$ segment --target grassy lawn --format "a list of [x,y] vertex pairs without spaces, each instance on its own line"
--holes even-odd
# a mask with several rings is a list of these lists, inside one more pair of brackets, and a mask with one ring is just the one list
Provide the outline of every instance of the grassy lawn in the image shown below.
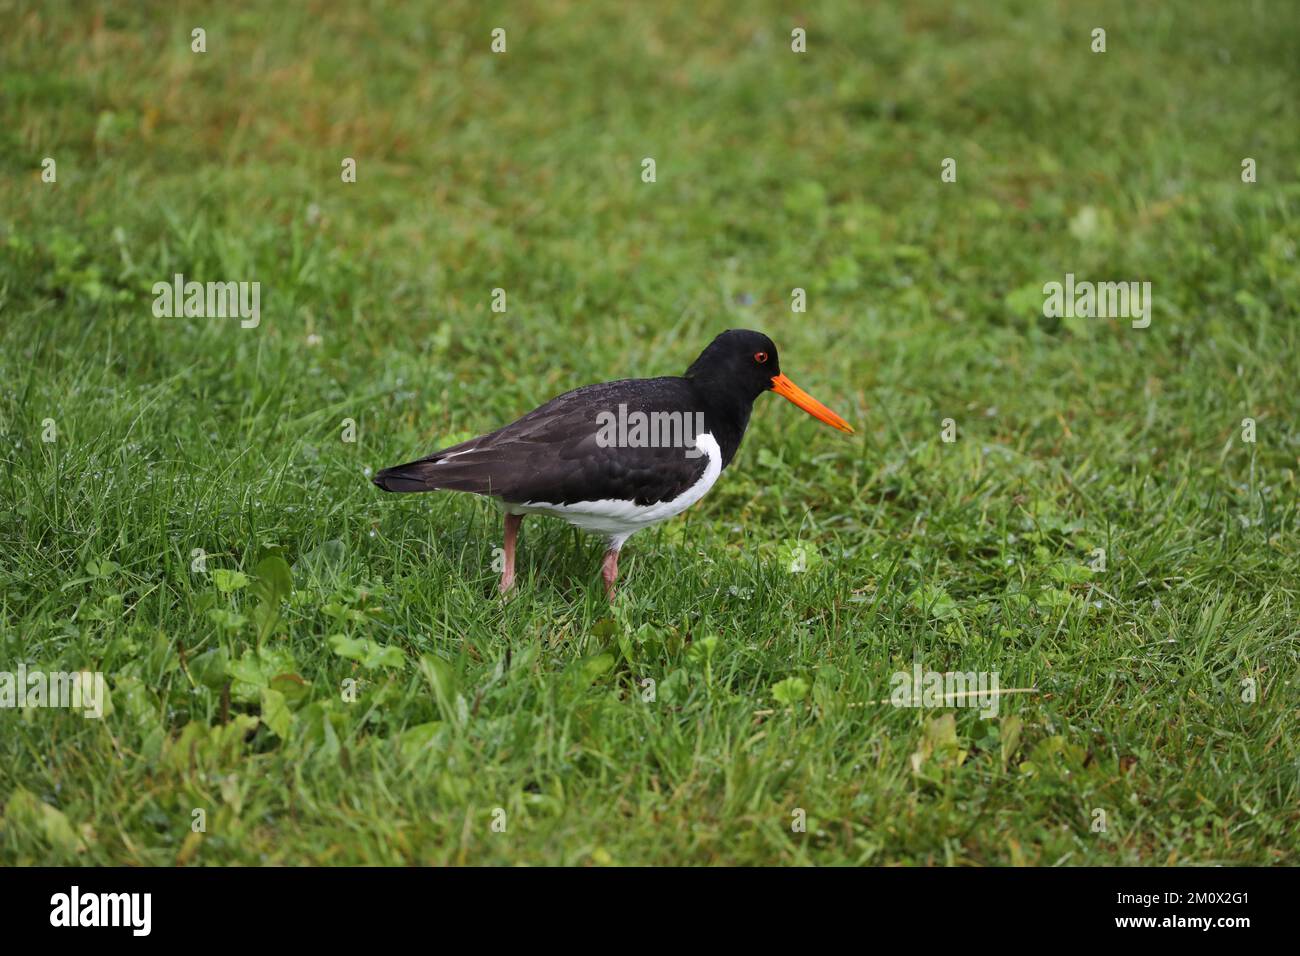
[[[1132,4],[884,2],[772,3],[308,4],[0,3],[0,670],[101,671],[112,700],[103,720],[55,708],[0,709],[0,864],[1300,864],[1300,577],[1297,386],[1300,376],[1300,8],[1291,2]],[[735,327],[763,330],[780,345],[782,370],[858,427],[848,438],[765,395],[736,460],[700,506],[629,541],[613,612],[599,587],[600,543],[548,518],[525,521],[515,597],[495,598],[498,510],[468,494],[383,495],[369,473],[497,427],[559,393],[591,381],[680,373],[717,331]],[[154,317],[152,286],[179,273],[188,279],[261,282],[261,320]],[[1150,327],[1115,318],[1044,317],[1044,283],[1077,279],[1151,282]],[[893,674],[920,669],[995,674],[1004,693],[992,715],[967,706],[891,707]],[[490,52],[492,28],[506,28],[507,53]],[[793,27],[807,28],[807,53],[791,52]]]

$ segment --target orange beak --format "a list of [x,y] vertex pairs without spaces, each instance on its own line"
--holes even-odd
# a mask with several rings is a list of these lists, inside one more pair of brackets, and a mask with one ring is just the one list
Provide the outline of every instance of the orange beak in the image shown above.
[[772,390],[819,420],[845,433],[853,434],[854,430],[846,421],[796,385],[782,373],[772,377]]

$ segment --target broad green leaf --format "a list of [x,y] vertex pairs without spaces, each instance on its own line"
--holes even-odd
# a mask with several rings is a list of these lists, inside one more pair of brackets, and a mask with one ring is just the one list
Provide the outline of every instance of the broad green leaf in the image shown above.
[[236,631],[241,629],[248,623],[248,619],[244,615],[226,608],[209,608],[205,616],[220,628],[227,631]]
[[807,695],[810,688],[808,682],[798,676],[783,679],[772,686],[773,697],[780,703],[791,706],[803,700]]
[[425,655],[420,658],[420,670],[433,691],[441,706],[449,708],[453,705],[457,687],[456,675],[451,665],[441,658],[435,655]]
[[213,580],[218,590],[224,593],[229,593],[246,587],[250,582],[248,576],[241,571],[221,568],[213,569]]
[[266,687],[261,690],[261,714],[263,722],[281,739],[287,739],[293,720],[293,715],[288,706],[285,696],[279,691]]
[[296,664],[292,654],[286,650],[263,648],[247,650],[240,658],[229,665],[228,674],[233,680],[231,692],[235,699],[246,702],[253,702],[259,700],[261,690],[270,686],[272,678],[277,675],[295,673]]
[[684,702],[689,692],[690,674],[684,669],[679,669],[671,672],[663,680],[658,682],[656,689],[657,700],[670,705],[678,705]]
[[302,576],[309,575],[320,577],[341,567],[346,559],[346,546],[342,540],[333,539],[325,542],[316,548],[302,555],[290,570],[294,573]]
[[297,674],[291,673],[281,673],[272,677],[269,684],[270,688],[280,692],[291,705],[304,700],[310,693],[310,683]]
[[933,585],[927,585],[913,591],[909,597],[909,601],[915,608],[940,620],[956,617],[959,611],[956,604],[943,588]]
[[271,634],[280,619],[280,602],[292,593],[292,576],[287,562],[279,555],[271,555],[260,561],[256,569],[252,592],[259,597],[259,605],[253,613],[253,620],[257,628],[259,642]]
[[687,652],[688,659],[694,663],[706,663],[712,660],[719,644],[719,639],[715,634],[695,640],[690,646]]
[[362,639],[349,637],[343,634],[333,634],[328,639],[328,643],[335,654],[346,659],[360,661],[365,657],[365,643]]
[[1053,566],[1049,575],[1059,584],[1068,585],[1088,582],[1092,579],[1093,573],[1088,566],[1080,563],[1066,562]]
[[400,648],[392,645],[385,646],[371,640],[362,638],[351,638],[342,634],[334,634],[327,640],[335,654],[343,658],[356,661],[369,670],[384,668],[400,668],[405,666],[406,657]]
[[261,560],[255,570],[256,581],[254,590],[262,600],[277,602],[289,595],[293,588],[292,574],[286,560],[278,555],[271,555]]
[[400,734],[399,743],[403,758],[410,761],[424,751],[438,748],[445,739],[445,724],[441,721],[432,721],[407,728]]
[[614,655],[608,652],[602,652],[574,663],[581,676],[581,680],[585,683],[593,683],[613,668],[615,661]]

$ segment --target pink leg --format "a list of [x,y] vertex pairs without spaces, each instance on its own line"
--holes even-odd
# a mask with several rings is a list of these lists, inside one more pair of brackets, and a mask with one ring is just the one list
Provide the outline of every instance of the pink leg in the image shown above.
[[506,514],[504,526],[504,555],[505,561],[499,586],[499,592],[503,595],[510,591],[514,584],[515,578],[515,556],[517,535],[522,519],[522,515]]
[[615,595],[615,584],[618,574],[618,566],[619,550],[611,549],[605,553],[602,568],[602,575],[608,600],[613,603]]

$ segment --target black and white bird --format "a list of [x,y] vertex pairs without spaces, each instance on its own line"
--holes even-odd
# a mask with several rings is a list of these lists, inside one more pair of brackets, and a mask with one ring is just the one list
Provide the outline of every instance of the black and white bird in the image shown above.
[[765,334],[747,330],[729,330],[717,336],[681,376],[624,380],[586,386],[561,395],[502,428],[414,461],[382,470],[373,477],[374,484],[389,492],[419,492],[445,489],[495,497],[505,511],[503,572],[498,589],[504,594],[514,586],[516,537],[524,514],[552,515],[605,538],[607,547],[601,571],[607,595],[613,601],[620,549],[631,534],[683,512],[703,497],[734,458],[746,430],[754,401],[765,391],[774,391],[825,423],[851,435],[850,425],[781,374],[776,346]]

